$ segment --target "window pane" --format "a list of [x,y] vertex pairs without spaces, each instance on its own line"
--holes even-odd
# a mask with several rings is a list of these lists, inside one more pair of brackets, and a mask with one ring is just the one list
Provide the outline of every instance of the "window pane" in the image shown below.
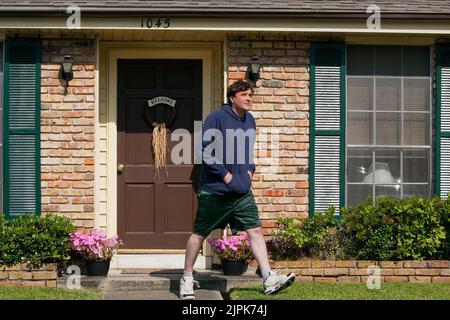
[[353,185],[349,184],[347,187],[347,204],[350,205],[358,205],[366,201],[369,196],[373,198],[373,185]]
[[392,78],[376,77],[376,110],[391,111],[401,111],[401,78]]
[[404,185],[403,188],[403,194],[404,198],[415,197],[413,196],[418,196],[426,198],[430,197],[429,196],[428,185]]
[[430,79],[412,79],[404,78],[403,87],[404,111],[430,111]]
[[358,77],[356,78],[352,77],[348,77],[347,82],[347,104],[348,110],[372,110],[373,106],[373,78],[371,77],[367,78],[363,77]]
[[377,75],[400,76],[402,67],[401,58],[401,46],[375,46],[375,74]]
[[404,182],[428,182],[429,166],[429,150],[403,150],[403,178]]
[[401,129],[400,123],[400,113],[376,113],[376,144],[381,145],[400,145],[400,127]]
[[429,119],[429,113],[404,113],[404,122],[403,145],[429,145],[430,141]]
[[379,198],[388,196],[389,197],[398,199],[401,198],[401,191],[400,184],[396,184],[398,185],[376,185],[375,188],[375,195],[376,199],[380,199]]
[[406,76],[430,76],[430,56],[429,58],[430,51],[429,47],[411,46],[404,46],[403,49],[403,69],[404,67],[403,74]]
[[348,138],[348,144],[372,144],[373,142],[372,134],[373,130],[373,112],[349,112],[348,115],[347,124],[348,128],[347,132]]
[[[430,47],[420,46],[384,46],[348,46],[347,67],[347,166],[347,204],[352,205],[362,203],[375,192],[376,198],[387,196],[395,198],[415,196],[428,196],[431,179],[429,170],[431,153],[430,148],[414,149],[405,146],[431,146],[430,138],[431,130],[430,126],[431,106]],[[351,145],[367,145],[356,148]],[[375,161],[372,161],[372,153],[375,153]]]
[[391,184],[400,183],[400,176],[401,178],[400,169],[400,150],[391,150],[375,150],[375,159],[376,163],[375,170],[375,183],[382,184]]
[[365,176],[369,173],[369,169],[371,165],[372,161],[372,151],[368,150],[354,149],[349,149],[347,155],[347,178],[348,182],[362,182]]
[[348,75],[373,75],[373,46],[354,45],[356,46],[348,46],[347,55],[348,66],[347,71]]

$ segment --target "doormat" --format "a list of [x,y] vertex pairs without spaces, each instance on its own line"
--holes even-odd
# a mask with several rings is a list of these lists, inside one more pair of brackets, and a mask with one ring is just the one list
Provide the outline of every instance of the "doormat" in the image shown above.
[[181,269],[155,269],[135,268],[126,268],[128,269],[123,269],[121,270],[121,274],[183,274],[183,270]]

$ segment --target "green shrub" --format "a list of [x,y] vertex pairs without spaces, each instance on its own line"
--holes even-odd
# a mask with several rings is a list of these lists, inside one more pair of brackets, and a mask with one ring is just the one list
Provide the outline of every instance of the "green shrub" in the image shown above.
[[370,197],[366,202],[360,205],[341,209],[343,228],[347,231],[346,236],[350,239],[349,242],[353,243],[353,248],[352,252],[356,259],[390,260],[394,258],[394,249],[395,245],[394,234],[394,221],[386,212],[376,205],[372,205],[372,200]]
[[427,200],[417,197],[405,200],[397,200],[389,207],[395,222],[395,230],[396,250],[395,255],[397,259],[424,259],[433,257],[440,247],[442,242],[445,238],[445,229],[441,222],[441,210],[443,201],[437,196]]
[[335,208],[331,207],[324,214],[316,213],[313,219],[281,218],[277,220],[278,228],[273,237],[268,243],[269,251],[273,259],[297,259],[302,257],[324,259],[400,260],[409,259],[450,259],[450,199],[444,200],[436,196],[429,199],[425,199],[417,197],[406,199],[379,198],[374,205],[370,197],[364,204],[341,209],[341,219],[337,220],[333,213]]
[[4,216],[0,213],[0,264],[8,264],[16,262],[16,254],[19,249],[19,243],[12,241],[14,235],[11,228],[8,226],[7,221]]
[[316,213],[314,219],[302,218],[277,218],[277,225],[278,229],[274,236],[268,243],[268,248],[272,259],[278,260],[283,259],[296,259],[304,257],[313,257],[331,259],[337,258],[337,256],[342,256],[342,248],[340,245],[338,227],[338,220],[334,213],[334,207],[330,207],[324,214]]
[[6,221],[3,217],[0,223],[1,227],[0,244],[0,264],[12,264],[22,262],[26,262],[35,265],[39,265],[43,263],[55,263],[62,264],[70,259],[71,245],[70,247],[69,236],[75,229],[69,218],[53,215],[49,215],[42,217],[29,214],[15,218],[10,221]]
[[441,225],[444,227],[445,237],[436,255],[437,258],[446,260],[450,259],[450,193],[449,193],[446,200],[442,200],[440,209],[441,209],[440,215]]

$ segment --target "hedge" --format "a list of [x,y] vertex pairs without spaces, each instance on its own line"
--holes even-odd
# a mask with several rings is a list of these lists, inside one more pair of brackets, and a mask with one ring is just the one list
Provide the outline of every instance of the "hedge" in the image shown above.
[[379,198],[374,205],[371,197],[361,205],[341,208],[340,215],[335,215],[335,208],[330,206],[325,213],[316,212],[313,219],[293,218],[277,218],[277,229],[273,237],[268,243],[268,248],[272,259],[278,260],[308,258],[345,260],[350,259],[375,260],[397,260],[450,259],[450,199],[443,199],[436,196],[429,199],[417,197],[406,199],[394,199],[387,197]]
[[33,265],[40,265],[44,263],[54,263],[63,264],[70,259],[71,248],[69,240],[69,236],[75,229],[69,218],[54,215],[38,216],[29,214],[15,218],[11,220],[7,220],[0,213],[0,265],[6,265],[20,263],[29,263]]

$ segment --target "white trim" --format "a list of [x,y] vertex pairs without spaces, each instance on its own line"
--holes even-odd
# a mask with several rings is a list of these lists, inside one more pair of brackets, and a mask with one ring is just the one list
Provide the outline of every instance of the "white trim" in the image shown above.
[[[163,17],[172,19],[169,28],[150,29],[142,28],[141,21],[142,17],[124,17],[83,17],[81,28],[75,30],[112,30],[116,29],[143,30],[150,32],[154,30],[209,30],[261,32],[265,31],[276,32],[296,32],[329,33],[390,34],[450,34],[450,20],[417,20],[382,19],[381,29],[367,29],[366,19],[309,19],[287,18],[278,19],[272,18],[257,18],[253,19],[231,18],[216,19],[212,18],[199,18]],[[0,29],[48,29],[73,30],[66,27],[66,17],[55,18],[51,17],[9,17],[1,17],[0,22]]]
[[[117,234],[117,176],[116,172],[117,160],[117,59],[199,59],[203,61],[203,75],[202,79],[203,91],[203,119],[205,119],[209,112],[213,110],[213,77],[214,73],[213,66],[214,62],[213,57],[214,46],[218,43],[197,45],[190,43],[146,43],[142,44],[130,43],[116,43],[102,42],[101,45],[107,46],[107,55],[108,59],[107,68],[108,72],[107,94],[107,114],[108,122],[107,126],[108,148],[107,172],[108,178],[108,188],[107,193],[109,201],[107,203],[107,229],[109,235]],[[206,253],[204,247],[202,251]]]
[[95,52],[96,56],[95,69],[94,73],[95,75],[95,97],[94,124],[94,142],[95,140],[94,149],[94,211],[95,212],[94,219],[94,224],[95,228],[100,228],[99,209],[99,204],[98,200],[100,196],[99,187],[100,186],[99,179],[99,175],[95,174],[97,170],[98,166],[96,159],[99,151],[97,146],[101,145],[99,143],[100,139],[99,138],[98,125],[97,125],[100,121],[100,104],[99,100],[100,96],[99,91],[99,76],[100,48],[98,39],[96,39]]

